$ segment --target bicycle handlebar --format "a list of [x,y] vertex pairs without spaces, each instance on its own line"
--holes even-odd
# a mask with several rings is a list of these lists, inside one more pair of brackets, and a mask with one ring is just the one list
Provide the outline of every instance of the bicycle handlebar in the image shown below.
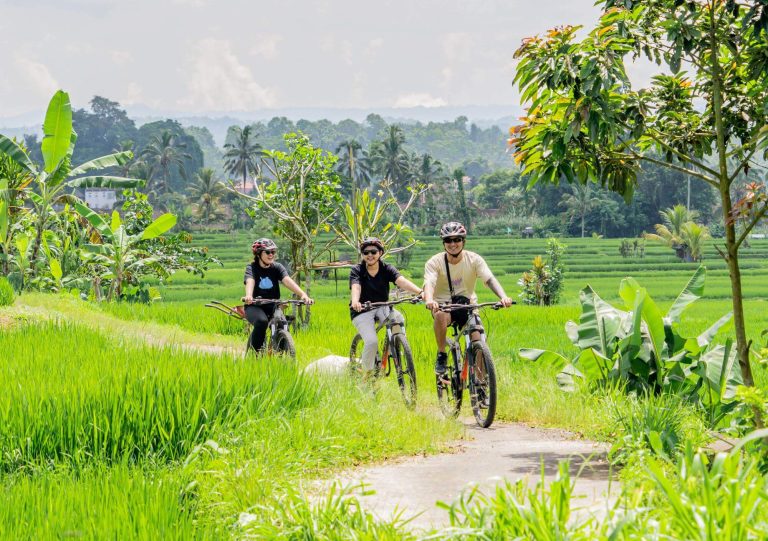
[[413,297],[401,299],[393,301],[376,302],[372,302],[368,301],[364,303],[362,303],[363,309],[362,311],[367,311],[376,308],[384,306],[392,306],[408,302],[408,303],[415,304],[422,301],[421,296],[416,296],[418,297]]
[[[286,299],[270,299],[254,298],[252,302],[247,304],[257,305],[262,304],[284,304],[303,305],[307,304],[304,300]],[[246,302],[245,297],[241,297],[241,302]]]
[[[486,307],[493,307],[494,310],[498,310],[504,307],[501,302],[495,301],[497,302],[490,302],[475,304],[452,304],[448,303],[439,305],[439,311],[446,312],[450,312],[460,310],[469,310],[481,308]],[[517,304],[514,300],[512,304]]]

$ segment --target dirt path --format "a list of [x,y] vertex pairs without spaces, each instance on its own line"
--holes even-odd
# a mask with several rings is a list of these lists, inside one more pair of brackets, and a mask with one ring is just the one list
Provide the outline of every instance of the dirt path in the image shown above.
[[452,502],[468,487],[478,485],[487,493],[504,479],[512,481],[527,478],[529,485],[534,486],[540,478],[543,464],[545,480],[552,481],[558,470],[558,463],[567,458],[571,458],[571,472],[573,479],[582,470],[576,482],[575,493],[578,497],[572,505],[582,513],[600,514],[605,510],[609,491],[610,468],[605,458],[605,446],[577,439],[562,430],[536,429],[517,424],[495,424],[489,429],[481,429],[468,419],[465,423],[470,440],[460,442],[454,453],[408,459],[352,471],[336,479],[343,484],[365,482],[367,490],[374,490],[376,494],[359,497],[362,504],[380,518],[391,518],[399,509],[406,518],[415,517],[410,524],[414,529],[427,529],[448,526],[447,512],[435,506],[437,501]]

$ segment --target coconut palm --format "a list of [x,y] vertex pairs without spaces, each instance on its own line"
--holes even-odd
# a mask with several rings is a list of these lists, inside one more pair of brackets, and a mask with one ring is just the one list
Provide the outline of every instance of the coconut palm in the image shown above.
[[224,166],[225,171],[237,177],[242,177],[243,187],[243,194],[246,189],[246,182],[249,175],[254,176],[260,173],[259,159],[263,152],[262,146],[255,139],[256,135],[252,130],[252,126],[246,126],[244,129],[237,126],[232,129],[232,134],[234,137],[234,143],[225,143]]
[[367,187],[370,181],[370,170],[367,153],[356,139],[350,139],[340,143],[334,152],[339,156],[339,160],[336,165],[336,171],[349,178],[352,184],[352,194],[353,198],[356,191],[362,188]]
[[160,192],[166,192],[169,190],[170,172],[172,168],[176,167],[183,179],[187,178],[185,166],[185,160],[192,159],[191,155],[185,152],[186,144],[179,141],[175,134],[165,129],[160,135],[155,135],[151,140],[147,147],[143,149],[140,155],[143,160],[152,167],[162,172],[162,184],[155,187]]
[[226,189],[221,181],[216,178],[214,170],[210,168],[202,168],[196,175],[195,180],[189,189],[190,198],[193,202],[193,211],[202,222],[207,224],[223,215],[223,211],[221,204],[221,197],[226,193]]
[[687,252],[687,259],[697,262],[702,259],[703,253],[704,241],[711,238],[707,227],[693,222],[687,222],[682,227],[680,233],[680,237]]
[[564,195],[560,205],[566,208],[565,213],[571,224],[576,218],[580,218],[581,228],[581,238],[585,238],[585,218],[588,213],[599,204],[600,200],[594,196],[591,187],[589,183],[582,184],[578,183],[570,184],[571,193]]
[[398,126],[390,126],[386,137],[382,140],[374,142],[371,146],[369,154],[371,162],[376,172],[382,176],[384,180],[390,182],[401,196],[404,191],[409,172],[409,157],[404,147],[405,143],[405,137],[402,129]]
[[694,210],[689,210],[683,205],[675,205],[674,207],[661,210],[660,214],[664,223],[655,225],[656,234],[645,233],[643,238],[661,243],[675,250],[678,256],[682,259],[696,261],[701,259],[703,241],[710,237],[708,228],[697,224],[692,221],[698,217],[698,212]]

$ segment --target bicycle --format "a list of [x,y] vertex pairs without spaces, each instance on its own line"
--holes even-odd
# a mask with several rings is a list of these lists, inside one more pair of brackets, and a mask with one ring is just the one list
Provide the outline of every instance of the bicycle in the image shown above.
[[[374,369],[376,377],[389,377],[394,364],[397,382],[407,407],[411,408],[415,407],[417,395],[417,387],[415,370],[411,348],[408,342],[405,331],[405,320],[401,313],[392,308],[384,321],[377,322],[376,329],[377,334],[381,328],[386,328],[386,335],[381,351],[377,353]],[[361,336],[358,332],[353,339],[350,348],[350,369],[354,375],[360,372],[361,356],[364,344]],[[363,304],[364,312],[384,306],[390,307],[407,302],[414,304],[419,297],[384,302],[367,302]]]
[[[267,326],[266,338],[263,351],[269,355],[278,354],[288,356],[295,360],[295,346],[293,338],[290,332],[290,324],[296,317],[292,315],[285,315],[282,310],[282,306],[293,305],[302,305],[307,303],[300,300],[266,299],[256,298],[251,304],[257,305],[272,304],[278,304],[269,320]],[[216,309],[230,316],[247,322],[245,314],[245,306],[232,307],[218,301],[211,301],[204,306]],[[245,357],[251,348],[250,340],[246,342]],[[246,298],[241,298],[242,302]]]
[[[504,306],[498,302],[476,304],[444,304],[439,307],[440,311],[449,312],[459,310],[470,310],[469,316],[466,324],[461,329],[455,321],[450,324],[453,331],[453,338],[447,338],[447,344],[450,350],[450,360],[444,374],[436,377],[438,400],[444,415],[454,417],[458,416],[462,405],[464,388],[468,388],[472,408],[477,424],[486,429],[493,423],[496,410],[497,398],[496,375],[495,368],[490,351],[485,341],[485,332],[479,316],[474,310],[490,306],[497,310]],[[480,333],[480,338],[472,339],[472,333]]]

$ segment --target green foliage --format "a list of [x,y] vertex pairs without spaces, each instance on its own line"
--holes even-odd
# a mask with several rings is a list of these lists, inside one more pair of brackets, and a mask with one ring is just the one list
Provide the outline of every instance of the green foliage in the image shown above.
[[712,341],[717,333],[731,318],[730,312],[697,337],[686,338],[680,335],[678,326],[682,312],[703,294],[705,270],[702,266],[693,276],[664,317],[644,288],[630,277],[622,281],[619,293],[628,311],[619,310],[603,300],[588,286],[581,291],[582,314],[578,325],[570,321],[566,326],[567,335],[581,352],[570,361],[558,353],[542,350],[521,350],[521,356],[530,360],[538,360],[550,363],[561,370],[557,380],[564,389],[573,389],[576,379],[599,385],[613,384],[625,386],[627,390],[642,393],[676,393],[700,405],[707,414],[709,423],[714,427],[735,405],[735,389],[742,381],[729,338],[724,345],[714,345]]
[[518,282],[522,290],[520,294],[524,304],[543,306],[553,305],[558,303],[564,284],[564,269],[563,257],[566,247],[554,238],[547,240],[547,259],[546,263],[541,256],[536,256],[533,260],[533,265],[532,269],[524,273]]
[[8,306],[14,303],[15,297],[15,293],[13,287],[5,276],[0,276],[0,307],[4,306]]
[[619,253],[624,258],[634,257],[643,258],[645,254],[645,239],[638,239],[636,238],[631,241],[627,239],[623,239],[619,247]]

